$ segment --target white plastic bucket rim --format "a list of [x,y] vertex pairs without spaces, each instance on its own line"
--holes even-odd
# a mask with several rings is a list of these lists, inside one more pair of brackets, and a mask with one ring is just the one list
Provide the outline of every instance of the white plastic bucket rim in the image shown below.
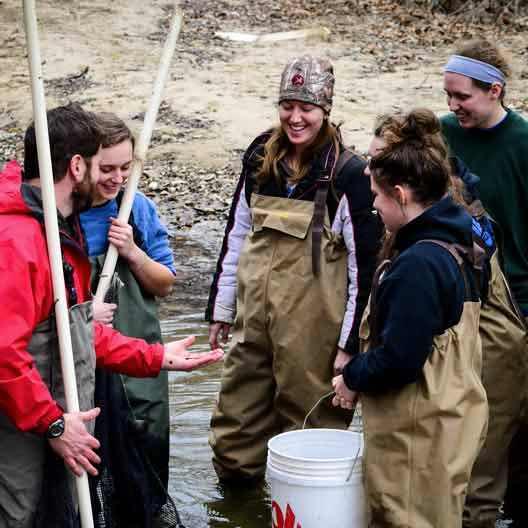
[[[321,436],[329,434],[335,437],[337,436],[341,436],[343,441],[350,440],[352,444],[357,444],[357,440],[360,439],[361,447],[359,455],[361,458],[363,449],[363,437],[362,433],[346,430],[323,428],[313,428],[311,429],[307,429],[284,432],[272,437],[268,442],[268,447],[269,451],[291,459],[307,461],[313,460],[313,458],[301,457],[282,454],[277,452],[276,444],[280,444],[289,439],[302,436],[306,438],[310,436]],[[341,461],[349,459],[349,455],[345,456],[337,457],[317,458],[317,460],[322,462]],[[356,452],[354,451],[354,457]]]
[[[311,485],[328,486],[345,484],[353,478],[357,476],[361,477],[362,469],[362,462],[363,438],[361,433],[346,430],[328,429],[306,429],[282,433],[272,438],[268,443],[268,458],[267,469],[268,477],[286,479],[293,484],[303,485]],[[336,452],[338,456],[331,456],[326,453]]]

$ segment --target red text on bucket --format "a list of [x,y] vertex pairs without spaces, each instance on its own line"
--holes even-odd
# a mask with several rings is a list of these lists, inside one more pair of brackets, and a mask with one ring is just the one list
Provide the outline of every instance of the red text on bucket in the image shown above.
[[300,522],[295,523],[295,515],[292,509],[288,503],[286,509],[286,513],[285,518],[279,505],[276,501],[272,501],[272,524],[273,528],[302,528]]

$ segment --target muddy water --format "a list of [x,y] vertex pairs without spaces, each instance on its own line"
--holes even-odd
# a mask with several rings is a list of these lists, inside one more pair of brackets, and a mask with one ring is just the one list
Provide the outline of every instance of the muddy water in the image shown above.
[[[169,386],[171,419],[170,472],[169,489],[186,528],[220,527],[225,528],[268,528],[272,525],[269,510],[269,495],[265,486],[252,490],[236,490],[224,489],[219,485],[211,463],[211,451],[207,442],[209,423],[214,401],[219,389],[221,365],[215,366],[189,373],[171,373]],[[203,320],[209,285],[213,272],[221,234],[214,226],[203,226],[196,232],[175,236],[172,241],[178,273],[178,281],[173,294],[159,306],[164,340],[175,339],[194,334],[197,338],[194,351],[208,350],[207,337],[208,326]]]

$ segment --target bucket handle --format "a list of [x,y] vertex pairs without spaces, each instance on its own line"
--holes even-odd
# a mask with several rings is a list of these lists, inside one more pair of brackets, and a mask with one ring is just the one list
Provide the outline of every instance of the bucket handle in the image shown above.
[[[323,400],[335,394],[335,391],[330,391],[317,400],[313,407],[309,410],[303,421],[302,430],[305,430],[306,423],[310,415],[317,407]],[[349,473],[345,481],[345,483],[349,481],[352,475],[358,459],[361,448],[361,446],[359,446],[355,456],[353,464]]]
[[304,430],[308,419],[310,415],[317,407],[323,400],[335,394],[335,391],[331,391],[325,394],[320,398],[319,399],[308,412],[305,417],[303,422],[302,429],[303,430]]
[[352,475],[356,464],[359,457],[360,449],[361,451],[361,446],[359,446],[355,456],[353,464],[351,469],[345,481],[346,482],[348,482],[350,479]]

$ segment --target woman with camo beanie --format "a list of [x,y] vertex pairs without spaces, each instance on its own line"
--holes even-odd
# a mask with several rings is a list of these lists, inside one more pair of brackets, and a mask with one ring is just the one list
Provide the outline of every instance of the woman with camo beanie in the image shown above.
[[[334,69],[329,60],[303,55],[289,61],[282,73],[278,101],[279,124],[258,136],[245,152],[241,176],[236,189],[210,294],[207,317],[210,322],[210,344],[226,343],[230,328],[234,324],[232,343],[225,361],[219,398],[211,423],[210,443],[214,452],[213,463],[220,479],[224,481],[257,479],[263,476],[266,463],[267,441],[275,434],[300,427],[309,410],[320,397],[331,391],[331,379],[358,350],[358,328],[370,289],[380,234],[379,222],[372,212],[372,198],[363,160],[344,148],[338,129],[329,119],[333,99]],[[352,411],[334,408],[326,401],[310,415],[309,427],[347,428]]]

